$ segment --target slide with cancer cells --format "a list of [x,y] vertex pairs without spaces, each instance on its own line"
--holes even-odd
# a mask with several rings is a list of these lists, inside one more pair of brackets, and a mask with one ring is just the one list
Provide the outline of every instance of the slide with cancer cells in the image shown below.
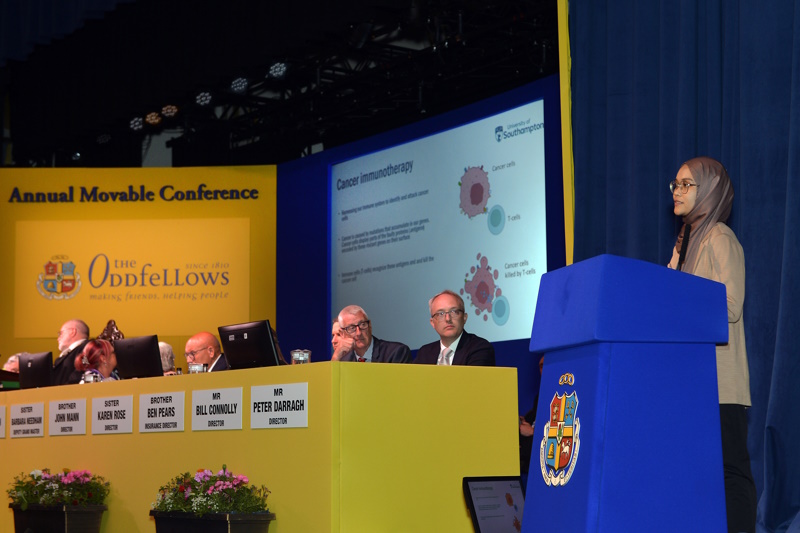
[[405,342],[414,349],[436,338],[429,324],[428,298],[447,288],[462,295],[469,318],[465,329],[493,341],[529,338],[540,277],[546,270],[545,172],[543,102],[539,100],[476,122],[334,165],[331,172],[331,257],[332,317],[345,305],[361,304],[373,321],[373,330],[378,337]]

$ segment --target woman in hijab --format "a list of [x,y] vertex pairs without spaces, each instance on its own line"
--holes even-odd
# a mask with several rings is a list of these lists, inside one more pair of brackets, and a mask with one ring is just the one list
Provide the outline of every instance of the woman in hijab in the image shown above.
[[728,344],[716,346],[716,360],[718,380],[724,474],[728,529],[733,532],[755,532],[757,500],[747,445],[747,409],[751,404],[748,366],[742,312],[745,290],[745,269],[743,249],[733,231],[725,224],[730,213],[734,194],[728,173],[722,164],[708,157],[699,157],[690,160],[682,165],[670,187],[673,195],[675,215],[682,217],[683,222],[669,267],[722,283],[726,286],[729,337]]

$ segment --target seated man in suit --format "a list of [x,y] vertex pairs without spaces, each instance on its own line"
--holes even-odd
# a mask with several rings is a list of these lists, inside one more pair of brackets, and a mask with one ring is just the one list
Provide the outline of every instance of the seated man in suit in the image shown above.
[[64,323],[61,328],[58,335],[58,348],[60,353],[59,357],[55,360],[53,366],[52,381],[53,385],[70,384],[76,384],[80,382],[82,377],[82,373],[75,369],[75,357],[81,353],[89,338],[89,328],[87,324],[81,320],[73,319]]
[[429,307],[431,315],[430,322],[435,331],[439,334],[440,340],[423,346],[418,351],[414,362],[422,364],[457,365],[495,366],[495,359],[494,348],[487,340],[465,331],[464,326],[468,318],[463,300],[456,292],[445,290],[433,297],[429,302]]
[[336,350],[339,355],[335,353],[334,357],[341,361],[379,362],[386,363],[411,363],[411,357],[410,348],[404,344],[395,342],[384,341],[372,335],[371,322],[363,309],[356,305],[351,305],[342,309],[338,316],[338,322],[343,334]]
[[188,363],[201,363],[207,365],[207,372],[227,370],[228,366],[227,361],[222,353],[219,341],[213,334],[203,331],[192,336],[187,342],[185,346],[185,356]]

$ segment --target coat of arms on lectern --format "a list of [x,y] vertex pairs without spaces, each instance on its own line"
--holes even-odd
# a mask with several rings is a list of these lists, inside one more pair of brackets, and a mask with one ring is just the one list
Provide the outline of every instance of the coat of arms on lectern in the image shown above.
[[546,484],[552,486],[565,485],[571,477],[575,467],[580,446],[580,421],[577,415],[578,401],[577,392],[560,394],[555,393],[550,403],[550,417],[544,428],[543,438],[540,447],[540,464],[543,477]]

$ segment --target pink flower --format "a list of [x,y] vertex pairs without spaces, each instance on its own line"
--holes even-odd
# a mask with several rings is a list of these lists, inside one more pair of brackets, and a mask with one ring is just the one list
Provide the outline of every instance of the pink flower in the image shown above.
[[210,479],[212,473],[211,471],[206,469],[207,470],[199,470],[195,476],[195,481],[201,483]]

